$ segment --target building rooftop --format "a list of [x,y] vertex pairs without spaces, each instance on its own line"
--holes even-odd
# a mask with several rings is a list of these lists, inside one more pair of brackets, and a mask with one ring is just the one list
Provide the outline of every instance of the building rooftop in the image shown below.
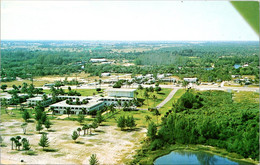
[[120,88],[108,88],[107,91],[108,92],[116,91],[121,92],[133,92],[137,90],[135,89],[128,89],[122,88],[124,89]]
[[[35,97],[27,99],[29,101],[42,101],[43,100],[42,97],[38,96],[36,97]],[[47,100],[51,99],[52,98],[48,97]]]
[[98,100],[107,99],[112,99],[125,100],[133,100],[133,98],[125,97],[109,97],[105,96],[107,97],[99,97]]
[[102,101],[90,101],[89,103],[80,105],[70,105],[66,103],[66,100],[59,102],[51,105],[51,106],[55,106],[68,107],[73,107],[77,108],[75,107],[80,108],[90,108],[98,104],[104,102]]

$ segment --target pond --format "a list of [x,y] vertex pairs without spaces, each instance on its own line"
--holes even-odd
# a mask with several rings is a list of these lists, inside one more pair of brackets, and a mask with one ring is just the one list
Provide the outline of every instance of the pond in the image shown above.
[[177,165],[181,164],[190,165],[253,165],[249,163],[240,162],[231,160],[230,159],[219,156],[204,152],[186,151],[174,151],[169,154],[158,158],[154,161],[154,164],[157,165],[166,165],[164,164],[171,165]]
[[242,66],[239,64],[235,64],[234,67],[236,69],[240,68]]

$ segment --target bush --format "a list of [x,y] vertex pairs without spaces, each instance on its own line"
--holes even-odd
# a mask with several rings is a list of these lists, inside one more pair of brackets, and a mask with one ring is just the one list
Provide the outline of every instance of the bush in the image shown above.
[[161,148],[162,146],[163,148],[164,143],[161,139],[157,139],[155,140],[151,143],[150,148],[152,150],[156,150]]
[[26,151],[26,152],[22,154],[26,155],[37,155],[37,152],[31,150],[30,151]]

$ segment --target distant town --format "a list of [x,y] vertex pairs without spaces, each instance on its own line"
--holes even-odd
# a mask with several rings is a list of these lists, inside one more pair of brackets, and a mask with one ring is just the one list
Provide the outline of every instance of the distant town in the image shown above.
[[[257,162],[259,153],[258,147],[259,85],[259,43],[255,42],[186,42],[112,41],[2,41],[1,50],[1,135],[1,153],[2,161],[6,164],[17,164],[21,163],[32,164],[42,163],[47,164],[55,163],[62,164],[87,164],[91,162],[103,164],[151,164],[159,157],[167,154],[171,151],[179,151],[188,149],[192,153],[198,151],[215,154],[232,160],[237,163],[244,163],[253,164]],[[201,161],[206,159],[207,153]],[[209,160],[214,160],[212,155]]]

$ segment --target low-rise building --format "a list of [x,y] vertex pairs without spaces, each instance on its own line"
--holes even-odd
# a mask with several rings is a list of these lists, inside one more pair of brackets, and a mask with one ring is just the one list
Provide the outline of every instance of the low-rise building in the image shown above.
[[51,98],[47,98],[46,100],[43,100],[43,98],[38,96],[36,97],[35,97],[27,99],[27,105],[37,105],[37,103],[41,103],[43,106],[47,106],[51,104],[52,100]]
[[121,103],[121,107],[124,103],[125,102],[129,102],[133,100],[133,98],[128,98],[124,97],[119,98],[113,97],[93,97],[75,96],[57,96],[63,98],[71,99],[76,100],[74,99],[79,98],[80,101],[88,99],[88,103],[87,104],[75,105],[71,105],[67,104],[67,101],[65,100],[62,101],[49,106],[54,108],[54,113],[57,114],[66,114],[67,112],[67,108],[70,108],[70,114],[78,114],[82,113],[83,109],[85,109],[87,113],[88,112],[95,110],[101,110],[104,106],[114,104],[114,105],[118,105],[119,100]]
[[134,96],[134,91],[136,91],[136,89],[128,89],[114,88],[111,88],[107,89],[108,96],[111,97],[128,97],[133,98]]
[[129,102],[133,100],[133,98],[121,97],[120,98],[114,97],[103,97],[97,100],[102,101],[104,101],[104,104],[107,105],[111,105],[112,104],[117,105],[118,103],[119,100],[123,106],[124,102]]
[[108,60],[104,58],[99,58],[101,59],[90,59],[90,62],[94,63],[98,63],[105,62]]
[[174,78],[164,78],[162,79],[161,80],[161,81],[166,82],[176,82],[176,79]]
[[67,108],[71,109],[70,110],[70,114],[80,114],[84,108],[86,111],[87,112],[95,110],[100,110],[104,107],[104,103],[105,102],[96,100],[90,101],[86,104],[76,105],[70,105],[66,103],[66,100],[59,102],[54,104],[49,107],[53,108],[52,107],[54,108],[54,113],[62,114],[66,114],[67,112]]
[[194,83],[198,81],[198,79],[196,78],[183,78],[183,80],[189,82],[190,83]]
[[111,76],[111,74],[109,73],[101,73],[102,78],[103,77],[107,76]]
[[158,74],[157,77],[159,79],[161,79],[165,77],[164,74]]
[[149,78],[148,79],[153,77],[153,74],[147,74],[146,73],[145,78]]

